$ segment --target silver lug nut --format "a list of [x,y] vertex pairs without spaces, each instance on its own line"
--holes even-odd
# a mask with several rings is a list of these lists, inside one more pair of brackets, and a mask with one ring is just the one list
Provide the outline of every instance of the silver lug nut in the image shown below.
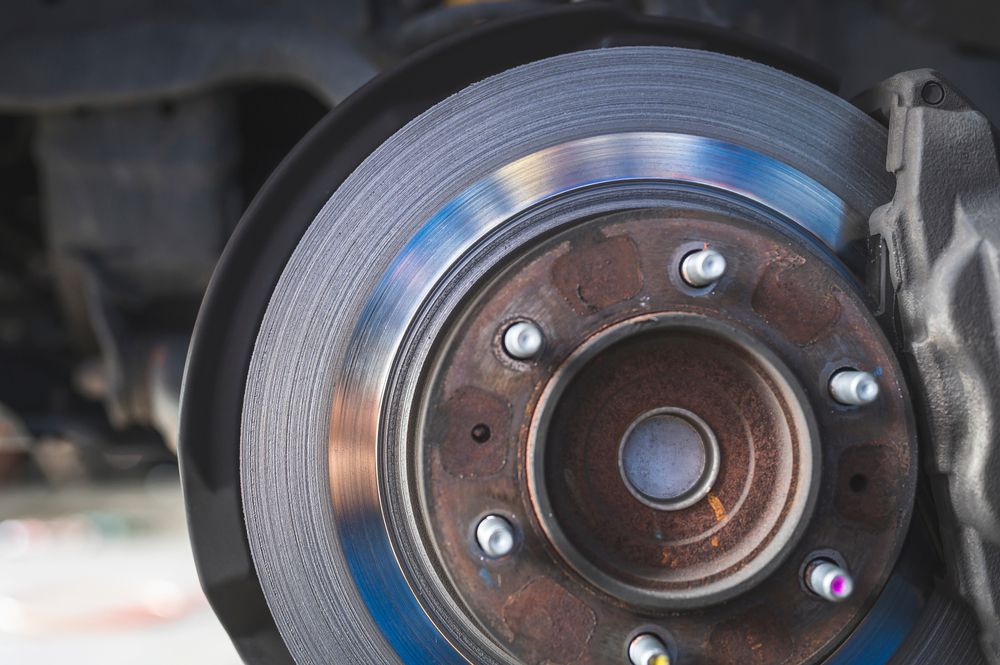
[[523,360],[535,356],[541,349],[543,341],[543,335],[541,329],[534,323],[527,321],[523,321],[512,324],[503,334],[503,346],[507,354],[514,358]]
[[725,257],[717,251],[712,249],[705,249],[687,254],[681,262],[681,276],[688,285],[695,287],[705,287],[719,280],[726,271],[727,263]]
[[831,602],[840,602],[849,598],[853,591],[854,583],[850,573],[832,561],[822,559],[812,563],[807,567],[806,582],[809,589],[822,598]]
[[653,634],[645,633],[635,637],[629,645],[628,654],[631,665],[670,665],[672,661],[666,646],[660,638]]
[[842,370],[833,375],[829,384],[829,389],[834,400],[845,405],[860,406],[870,404],[876,400],[880,391],[879,385],[874,375],[868,372],[849,370]]
[[476,529],[476,540],[482,551],[490,558],[500,558],[507,555],[513,550],[515,542],[514,530],[510,522],[501,516],[495,515],[488,515],[480,521]]

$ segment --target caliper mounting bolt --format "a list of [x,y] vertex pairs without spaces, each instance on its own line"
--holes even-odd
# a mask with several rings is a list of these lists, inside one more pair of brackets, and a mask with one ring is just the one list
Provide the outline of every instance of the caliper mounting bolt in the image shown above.
[[870,404],[876,400],[880,391],[879,385],[874,375],[869,372],[846,369],[836,372],[831,378],[829,384],[829,391],[834,400],[843,405],[860,406]]
[[725,257],[719,252],[713,249],[704,249],[689,253],[682,259],[680,269],[683,280],[690,286],[699,288],[708,286],[716,282],[724,275],[727,265]]

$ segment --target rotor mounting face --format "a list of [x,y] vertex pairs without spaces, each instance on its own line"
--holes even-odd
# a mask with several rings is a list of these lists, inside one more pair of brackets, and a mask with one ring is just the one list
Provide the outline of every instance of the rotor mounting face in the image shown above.
[[[804,243],[765,225],[703,210],[652,209],[621,212],[589,219],[515,250],[504,268],[478,285],[447,330],[427,370],[412,469],[426,528],[427,548],[471,617],[516,659],[528,663],[604,663],[621,661],[622,638],[639,625],[652,624],[667,632],[686,662],[809,662],[831,651],[869,608],[894,563],[913,498],[914,435],[906,394],[888,343],[844,274]],[[799,569],[811,553],[835,546],[855,575],[856,593],[844,604],[827,604],[804,590]],[[883,392],[873,408],[849,409],[834,403],[826,388],[831,373],[847,365],[878,371]],[[468,529],[487,513],[498,513],[515,525],[518,541],[513,554],[492,561],[479,553]],[[678,278],[678,259],[705,245],[724,253],[729,266],[724,279],[707,289],[693,289]],[[545,333],[542,351],[527,362],[506,357],[498,340],[510,322],[527,318]],[[650,481],[647,464],[678,477]],[[662,456],[687,455],[675,468]]]

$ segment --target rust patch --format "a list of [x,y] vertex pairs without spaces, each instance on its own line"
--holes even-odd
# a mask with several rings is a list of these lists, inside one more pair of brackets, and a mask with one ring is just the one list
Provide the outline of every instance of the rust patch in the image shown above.
[[568,664],[576,662],[588,646],[596,626],[596,616],[592,609],[560,585],[549,578],[538,578],[530,582],[508,600],[503,609],[503,620],[514,636],[515,643],[521,643],[522,649],[520,656],[529,662],[536,663]]
[[[820,385],[805,385],[822,433],[822,476],[812,522],[794,549],[800,553],[834,547],[857,568],[856,602],[823,604],[802,591],[797,576],[802,556],[792,556],[751,591],[717,604],[682,610],[664,601],[652,621],[665,620],[686,663],[818,663],[867,610],[891,567],[903,534],[896,526],[911,510],[915,468],[908,401],[889,347],[854,290],[822,260],[764,227],[721,218],[677,217],[658,211],[632,211],[576,224],[510,262],[503,280],[486,280],[449,330],[450,347],[441,350],[439,374],[432,378],[417,451],[427,473],[423,505],[440,561],[473,618],[520,663],[592,665],[621,662],[624,635],[651,619],[650,610],[596,591],[544,534],[542,519],[528,489],[528,434],[546,383],[571,352],[609,326],[651,312],[684,312],[719,318],[756,335],[800,376],[820,377],[833,358],[885,369],[881,408],[846,412],[831,406]],[[706,339],[644,337],[606,349],[585,368],[587,390],[567,389],[564,415],[552,414],[544,483],[559,525],[578,555],[599,571],[657,595],[712,582],[743,566],[761,520],[783,518],[774,496],[784,469],[799,467],[785,454],[789,437],[806,436],[788,416],[791,401],[773,394],[772,381],[758,372],[740,372],[748,356],[723,353],[728,346],[697,349]],[[617,463],[623,432],[643,411],[667,405],[685,408],[704,418],[719,439],[721,470],[711,492],[726,513],[722,521],[709,498],[683,511],[657,511],[639,502],[625,487]],[[706,297],[679,288],[667,271],[681,244],[708,241],[731,257],[728,278]],[[470,553],[469,530],[476,516],[501,507],[519,521],[523,539],[515,558],[485,564]],[[543,359],[514,368],[496,352],[497,323],[515,315],[533,316],[553,332]],[[471,430],[493,409],[509,431],[492,423],[487,446],[505,439],[506,454],[478,448]],[[623,280],[628,289],[599,282],[614,271],[592,266],[614,254],[635,272]],[[856,496],[850,482],[859,467],[885,469],[880,481],[870,473],[864,492]],[[636,295],[593,313],[596,294],[626,298],[638,287]],[[847,450],[880,446],[888,449],[881,459]],[[483,391],[459,396],[464,385]],[[772,614],[759,619],[762,603]],[[797,302],[787,306],[783,289]]]
[[841,307],[834,286],[825,271],[814,270],[803,258],[793,262],[784,260],[774,261],[766,267],[754,291],[751,302],[754,311],[769,324],[777,328],[792,342],[799,346],[807,346],[823,336],[839,319]]
[[756,606],[747,613],[719,624],[712,632],[707,648],[711,661],[717,663],[766,663],[770,665],[776,665],[787,661],[793,646],[789,635],[778,618],[766,606]]
[[465,387],[457,390],[441,407],[447,426],[439,447],[441,464],[448,473],[460,477],[480,477],[492,475],[501,471],[506,463],[511,437],[511,407],[507,402],[493,394],[474,387]]
[[634,243],[628,236],[617,236],[610,238],[602,238],[585,246],[573,246],[572,251],[560,257],[552,265],[552,280],[560,294],[576,313],[582,315],[593,313],[611,305],[630,299],[637,295],[643,286],[643,279],[638,252]]
[[[759,522],[779,520],[796,494],[791,480],[779,480],[782,464],[795,471],[796,450],[809,443],[785,425],[788,396],[764,379],[766,369],[734,343],[687,329],[663,328],[619,341],[591,360],[571,378],[552,410],[545,435],[546,457],[545,488],[552,515],[576,554],[609,576],[668,592],[692,588],[732,574],[753,558],[772,533],[755,531]],[[714,432],[719,446],[720,470],[711,492],[706,498],[683,510],[663,511],[642,504],[628,491],[618,467],[622,436],[639,415],[666,405],[696,412]],[[570,471],[577,483],[566,482]]]
[[726,515],[725,509],[720,499],[710,492],[707,496],[707,500],[715,516],[716,521],[720,522],[725,519]]
[[844,451],[839,460],[837,476],[835,507],[841,517],[868,529],[877,530],[892,527],[896,516],[897,498],[896,494],[897,484],[892,479],[906,473],[902,462],[890,447],[876,444],[854,446]]

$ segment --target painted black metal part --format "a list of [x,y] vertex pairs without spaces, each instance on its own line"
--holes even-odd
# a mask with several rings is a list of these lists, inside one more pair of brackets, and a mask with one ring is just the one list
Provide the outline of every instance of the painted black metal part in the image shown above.
[[[1000,175],[995,127],[934,70],[904,72],[887,80],[862,101],[872,113],[889,124],[887,169],[897,177],[894,199],[871,215],[876,272],[887,288],[878,289],[879,307],[891,324],[901,355],[907,362],[924,441],[925,464],[938,510],[943,548],[951,585],[979,619],[979,642],[989,663],[1000,663],[1000,451],[1000,267]],[[947,641],[958,650],[961,640],[954,636]],[[937,629],[956,620],[942,618]]]
[[700,48],[760,60],[831,89],[836,85],[831,76],[793,55],[749,39],[694,23],[642,17],[606,6],[588,5],[551,9],[491,25],[435,45],[371,82],[333,111],[299,145],[272,176],[242,220],[224,252],[204,300],[189,354],[181,416],[181,467],[191,535],[202,582],[211,604],[247,662],[290,663],[291,659],[269,613],[249,552],[241,505],[238,468],[240,420],[245,377],[261,317],[286,260],[318,210],[349,173],[382,142],[412,118],[449,95],[481,79],[527,62],[578,50],[630,44],[655,44]]
[[245,0],[237,3],[178,0],[95,0],[85,3],[54,1],[11,4],[6,8],[0,30],[0,107],[4,112],[59,113],[83,108],[98,113],[110,107],[137,106],[187,98],[242,83],[283,82],[299,85],[327,104],[339,103],[378,70],[359,46],[367,12],[365,0],[291,0],[279,3],[262,0]]

